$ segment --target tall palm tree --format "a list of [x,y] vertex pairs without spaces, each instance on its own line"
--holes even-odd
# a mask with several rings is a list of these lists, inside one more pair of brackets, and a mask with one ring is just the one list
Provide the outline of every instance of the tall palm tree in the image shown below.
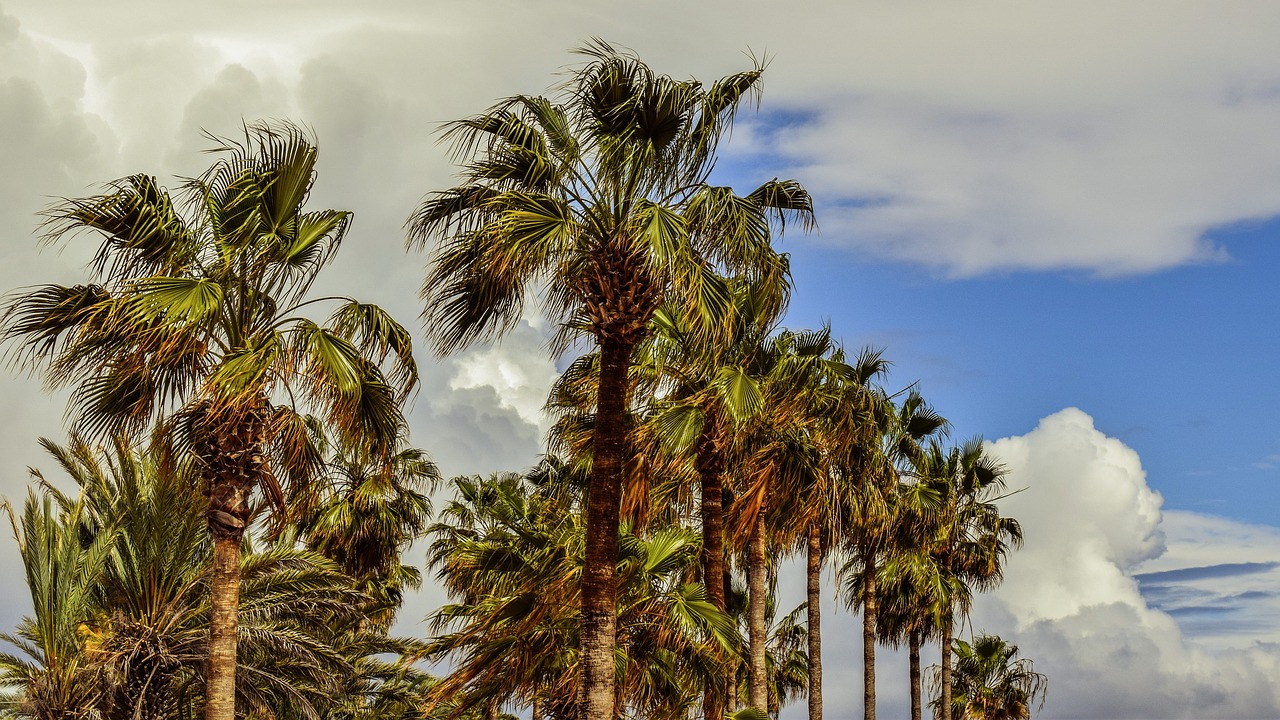
[[876,624],[878,638],[896,648],[906,644],[909,658],[909,682],[912,720],[922,720],[922,680],[920,654],[924,641],[938,638],[938,629],[954,594],[948,580],[942,578],[930,552],[930,525],[913,521],[911,508],[902,506],[923,502],[926,512],[932,512],[937,499],[934,493],[921,482],[908,487],[900,488],[894,500],[894,539],[878,569],[877,588],[879,596]]
[[[1014,659],[1018,653],[1018,646],[1007,643],[997,636],[981,634],[970,643],[957,639],[952,643],[952,652],[955,657],[955,670],[951,677],[952,687],[952,716],[960,720],[1028,720],[1031,716],[1031,707],[1039,698],[1039,707],[1043,707],[1047,689],[1047,677],[1034,671],[1032,661],[1025,658]],[[937,707],[941,701],[939,697],[933,704]]]
[[909,667],[909,690],[911,705],[911,720],[922,720],[920,651],[924,641],[931,636],[932,625],[928,620],[928,612],[922,608],[927,601],[921,597],[921,590],[914,584],[910,571],[902,570],[901,557],[890,556],[879,568],[880,576],[877,583],[880,599],[877,615],[877,633],[880,640],[897,649],[905,643],[908,647]]
[[388,453],[403,432],[400,403],[417,383],[409,333],[378,307],[346,298],[322,298],[338,306],[326,323],[318,323],[302,313],[320,299],[305,299],[319,271],[333,259],[351,221],[349,212],[304,209],[314,179],[317,150],[310,138],[294,125],[248,126],[242,141],[223,140],[214,150],[221,156],[205,174],[186,183],[187,213],[180,213],[171,195],[152,176],[136,175],[111,183],[104,195],[66,201],[47,212],[50,242],[88,230],[101,237],[89,284],[37,286],[12,294],[0,322],[15,359],[42,373],[50,387],[74,386],[71,404],[76,429],[94,436],[142,430],[156,417],[174,411],[169,424],[198,461],[208,502],[207,521],[214,543],[207,720],[230,720],[234,717],[239,555],[257,487],[265,490],[268,501],[281,506],[288,483],[305,481],[317,468],[299,410],[312,410],[348,442]]
[[655,73],[637,57],[596,39],[581,50],[587,63],[572,70],[554,98],[524,96],[509,97],[482,115],[449,124],[445,134],[465,161],[464,184],[432,195],[408,221],[411,246],[437,246],[423,290],[427,328],[442,353],[454,350],[478,337],[507,329],[521,316],[527,291],[541,288],[546,311],[564,327],[562,348],[575,333],[588,336],[599,348],[600,366],[587,520],[587,557],[582,583],[581,643],[586,719],[612,720],[614,703],[615,577],[621,484],[627,435],[628,371],[633,349],[647,334],[651,316],[663,302],[674,302],[714,323],[729,303],[728,290],[714,268],[758,278],[785,276],[787,263],[771,246],[772,233],[789,216],[811,224],[812,208],[808,194],[795,181],[771,181],[744,197],[708,183],[718,147],[742,102],[758,93],[762,64],[707,86]]
[[864,718],[873,720],[876,714],[875,661],[879,591],[877,583],[881,559],[892,540],[894,524],[889,502],[904,467],[921,454],[922,443],[929,437],[946,433],[949,427],[947,421],[935,412],[913,388],[896,407],[887,397],[875,404],[872,416],[878,442],[846,445],[844,453],[836,457],[836,469],[851,486],[851,514],[846,534],[849,557],[838,573],[844,578],[844,596],[851,605],[863,610]]
[[[698,478],[702,545],[701,575],[710,601],[720,610],[725,610],[725,517],[728,510],[725,483],[738,429],[767,409],[757,379],[747,369],[759,364],[758,357],[765,352],[765,341],[776,328],[786,304],[788,288],[775,282],[751,282],[741,278],[729,279],[733,300],[724,322],[712,336],[698,331],[700,318],[682,316],[675,307],[665,306],[657,310],[651,323],[653,334],[644,357],[660,377],[651,425],[663,446],[692,456],[692,466]],[[712,683],[706,689],[703,712],[706,717],[723,717],[728,699],[719,689],[724,685]]]
[[798,539],[806,556],[806,592],[808,680],[808,707],[810,720],[821,720],[823,712],[821,606],[821,573],[829,552],[841,542],[849,518],[852,496],[858,489],[847,476],[839,472],[838,458],[850,454],[850,448],[876,443],[874,415],[884,396],[872,383],[887,370],[888,364],[877,350],[865,349],[850,363],[846,362],[844,350],[830,343],[821,362],[811,363],[810,371],[802,376],[798,389],[802,411],[808,416],[809,435],[819,455],[815,470],[792,494],[800,503]]
[[931,597],[942,606],[937,620],[943,651],[939,671],[941,719],[951,720],[952,704],[951,653],[945,650],[951,647],[956,616],[967,617],[973,590],[986,590],[997,586],[1002,579],[1004,563],[1008,553],[1022,544],[1022,531],[1017,519],[1001,516],[996,501],[1005,484],[1005,469],[986,452],[982,438],[974,438],[946,453],[935,441],[915,459],[919,482],[932,484],[942,499],[930,525],[931,531],[926,558],[921,558],[929,569],[925,575],[935,578]]
[[816,431],[823,412],[832,410],[825,400],[819,400],[824,379],[853,373],[840,356],[828,357],[833,348],[828,328],[817,331],[784,331],[768,339],[742,370],[742,385],[759,396],[759,404],[764,409],[735,433],[732,458],[741,491],[734,501],[734,536],[739,547],[746,546],[750,614],[749,633],[751,649],[751,704],[762,709],[767,699],[766,688],[764,619],[767,545],[772,541],[777,548],[790,546],[807,533],[804,497],[811,496],[820,483],[816,479],[823,473],[821,449],[817,445]]

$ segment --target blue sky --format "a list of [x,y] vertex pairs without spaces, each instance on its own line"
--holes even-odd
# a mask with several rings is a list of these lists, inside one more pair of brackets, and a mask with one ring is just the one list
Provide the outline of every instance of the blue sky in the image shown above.
[[[335,266],[316,288],[382,304],[409,324],[416,318],[424,258],[404,255],[402,223],[426,192],[451,186],[454,168],[433,134],[439,123],[479,112],[504,95],[543,92],[573,58],[567,52],[595,34],[634,48],[659,71],[707,80],[748,67],[747,51],[769,56],[761,113],[743,112],[718,172],[721,181],[744,190],[772,177],[797,177],[816,195],[820,235],[786,237],[797,286],[787,326],[813,327],[827,320],[850,348],[873,344],[893,360],[892,388],[916,382],[962,438],[983,434],[1026,490],[1005,504],[1028,531],[1000,589],[975,604],[973,626],[1011,638],[1051,676],[1050,700],[1041,717],[1280,717],[1280,517],[1275,271],[1280,263],[1280,43],[1280,4],[1153,0],[1022,3],[931,0],[783,3],[752,0],[618,4],[580,0],[265,4],[236,0],[215,4],[0,0],[0,287],[81,279],[89,243],[41,252],[34,242],[35,215],[52,197],[85,195],[105,181],[139,171],[157,174],[169,185],[204,168],[202,129],[229,135],[245,120],[289,117],[315,128],[321,151],[314,206],[354,210],[357,219]],[[517,469],[533,463],[548,425],[540,410],[557,365],[544,351],[549,328],[534,309],[505,339],[440,360],[419,349],[423,389],[411,411],[413,438],[451,474]],[[36,381],[12,372],[0,378],[0,494],[23,497],[26,465],[44,465],[34,438],[61,437],[65,396],[45,396]],[[829,717],[853,717],[860,673],[855,616],[831,608],[826,658]],[[905,713],[906,659],[885,650],[879,672],[882,714]],[[405,632],[443,599],[430,584],[405,607]],[[0,589],[0,626],[11,627],[27,601],[13,584]],[[0,538],[0,574],[17,572],[13,544]],[[784,594],[800,590],[784,571]]]
[[1271,418],[1273,398],[1280,397],[1280,376],[1274,368],[1280,354],[1275,275],[1280,265],[1280,224],[1272,221],[1214,231],[1208,236],[1229,256],[1150,274],[1103,279],[1081,271],[1010,271],[976,278],[946,279],[916,265],[871,260],[798,237],[789,238],[797,290],[787,323],[807,327],[828,319],[847,345],[884,347],[893,364],[891,387],[919,379],[922,390],[953,423],[957,434],[996,438],[1025,431],[1027,420],[1073,405],[1093,415],[1098,427],[1139,451],[1151,483],[1164,495],[1167,507],[1221,514],[1253,522],[1275,523],[1280,502],[1280,477],[1275,456],[1280,450],[1280,433]]

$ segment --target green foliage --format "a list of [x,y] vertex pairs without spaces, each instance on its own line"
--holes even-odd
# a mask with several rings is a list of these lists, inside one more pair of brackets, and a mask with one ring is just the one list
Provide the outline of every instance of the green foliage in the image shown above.
[[[951,675],[953,716],[961,720],[1026,720],[1031,717],[1032,707],[1042,708],[1047,694],[1047,678],[1042,674],[1034,672],[1032,660],[1017,657],[1020,648],[1004,641],[998,636],[980,634],[970,642],[959,639],[953,641],[954,668]],[[934,691],[937,695],[940,676],[935,667],[933,678]],[[929,704],[936,709],[941,701],[940,695]]]
[[409,221],[411,247],[436,247],[423,289],[427,327],[442,353],[507,329],[520,317],[529,287],[544,286],[544,306],[569,335],[588,329],[597,339],[622,334],[636,340],[660,303],[671,302],[709,321],[707,328],[722,320],[730,304],[729,290],[714,268],[785,283],[786,262],[770,245],[789,219],[809,228],[813,222],[810,196],[795,181],[771,181],[745,197],[707,183],[719,141],[729,131],[739,106],[757,93],[763,66],[719,80],[709,87],[655,73],[636,56],[596,39],[579,51],[587,61],[574,69],[551,98],[518,96],[505,99],[483,114],[448,124],[443,132],[463,166],[463,185],[431,194]]
[[[246,126],[243,140],[218,139],[214,165],[182,188],[186,203],[178,202],[152,177],[137,175],[110,183],[106,194],[67,201],[47,211],[47,242],[57,242],[86,231],[102,239],[91,266],[91,285],[43,285],[9,295],[0,322],[12,359],[33,370],[41,370],[50,388],[73,386],[72,413],[79,431],[103,439],[118,431],[139,432],[169,411],[200,414],[203,403],[259,404],[285,396],[315,411],[348,441],[393,445],[403,425],[398,404],[417,383],[409,333],[380,309],[345,298],[329,298],[340,307],[323,327],[300,313],[318,272],[333,258],[351,221],[349,212],[304,210],[314,178],[317,147],[301,129],[287,124]],[[274,423],[285,415],[267,412],[268,443],[283,430]]]
[[[432,527],[431,563],[456,602],[439,609],[432,620],[434,629],[446,631],[429,643],[432,658],[449,658],[454,668],[432,691],[433,704],[452,702],[455,714],[495,701],[514,706],[538,704],[554,715],[572,713],[577,701],[577,587],[582,568],[583,534],[578,493],[551,459],[526,478],[515,475],[453,479],[456,499],[441,510],[442,521]],[[647,717],[680,717],[698,696],[698,668],[714,663],[720,652],[736,652],[741,643],[733,621],[708,603],[702,586],[684,580],[698,562],[699,536],[687,528],[669,527],[654,530],[642,537],[623,529],[617,569],[619,626],[618,679],[626,706]]]
[[[202,703],[209,615],[208,584],[211,555],[203,514],[204,501],[186,476],[194,470],[167,462],[173,453],[162,448],[139,451],[120,438],[106,451],[75,437],[65,446],[45,440],[41,442],[76,485],[75,497],[62,492],[37,471],[32,471],[39,492],[32,490],[20,515],[12,515],[34,608],[15,633],[0,636],[16,650],[0,655],[0,684],[12,689],[2,705],[15,718],[133,718],[135,710],[150,718],[185,718],[197,713]],[[397,655],[412,659],[423,651],[414,643],[360,628],[369,600],[334,563],[316,553],[277,544],[245,552],[241,561],[240,632],[238,704],[251,717],[333,717],[341,706],[415,701],[411,688],[426,677],[405,662],[385,659]]]

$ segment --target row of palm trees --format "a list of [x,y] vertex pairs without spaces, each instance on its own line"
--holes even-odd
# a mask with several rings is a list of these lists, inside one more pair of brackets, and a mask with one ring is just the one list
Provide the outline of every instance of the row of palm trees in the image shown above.
[[[992,503],[1004,481],[977,441],[950,451],[938,443],[947,424],[914,392],[893,398],[877,385],[888,364],[874,351],[848,358],[827,330],[780,330],[791,289],[787,259],[772,243],[787,225],[813,226],[812,200],[795,181],[771,180],[745,196],[707,181],[739,107],[758,98],[763,63],[708,85],[658,74],[633,55],[596,39],[551,97],[515,96],[445,129],[463,167],[460,186],[431,194],[408,222],[410,248],[432,249],[423,292],[425,330],[441,354],[511,328],[533,296],[560,328],[553,350],[586,350],[552,389],[553,455],[529,478],[455,482],[460,499],[434,527],[432,560],[456,603],[441,612],[429,652],[484,658],[443,679],[424,707],[495,714],[503,703],[520,702],[552,717],[615,718],[628,709],[675,716],[690,711],[674,678],[696,677],[704,715],[767,711],[796,687],[776,679],[799,655],[795,621],[775,629],[770,674],[770,562],[791,548],[805,548],[810,583],[805,670],[811,717],[821,717],[819,574],[832,556],[841,558],[847,598],[864,609],[868,718],[873,717],[875,638],[941,639],[945,648],[972,590],[992,586],[1021,529]],[[424,485],[437,474],[423,453],[406,449],[403,405],[418,383],[410,333],[382,309],[347,297],[310,297],[316,274],[332,260],[351,222],[348,212],[305,209],[315,171],[316,145],[294,125],[247,126],[243,140],[220,140],[218,161],[174,198],[148,175],[117,180],[103,195],[63,202],[47,213],[49,241],[92,230],[101,240],[88,284],[29,287],[9,296],[1,323],[12,357],[57,388],[70,386],[73,430],[87,439],[155,437],[157,474],[183,478],[199,489],[208,546],[206,609],[195,611],[209,642],[179,679],[209,720],[228,720],[258,707],[245,686],[253,668],[247,605],[255,543],[305,550],[348,585],[360,617],[324,641],[360,645],[365,634],[382,638],[404,589],[420,579],[398,556],[430,520]],[[735,643],[733,568],[746,577],[747,648]],[[79,502],[62,497],[41,523],[79,527]],[[63,533],[85,552],[122,534]],[[949,653],[943,653],[941,714],[950,717]],[[108,576],[95,564],[86,588]],[[333,313],[321,322],[310,315],[327,304]]]
[[[1016,521],[1000,517],[990,495],[1003,485],[998,467],[981,454],[981,443],[949,453],[931,441],[946,425],[915,393],[898,406],[871,382],[886,366],[875,352],[849,362],[827,331],[777,331],[790,294],[788,260],[772,244],[788,223],[813,226],[812,198],[797,182],[772,180],[745,195],[708,183],[718,141],[727,134],[738,108],[758,94],[763,64],[707,85],[657,74],[633,55],[596,40],[580,51],[588,59],[558,87],[555,99],[515,95],[484,113],[446,126],[462,168],[462,184],[431,195],[409,222],[411,246],[435,248],[422,292],[427,330],[443,354],[511,327],[534,290],[561,329],[557,348],[584,339],[596,348],[573,365],[553,391],[550,407],[560,415],[553,440],[586,475],[583,572],[577,582],[581,716],[613,719],[625,694],[614,685],[619,651],[619,523],[642,535],[654,520],[654,505],[679,515],[693,483],[682,476],[696,472],[703,555],[701,582],[710,606],[725,611],[725,544],[744,553],[749,593],[748,708],[769,709],[765,617],[768,551],[803,543],[810,557],[810,621],[819,614],[818,576],[829,551],[848,549],[846,568],[865,618],[866,718],[874,717],[874,654],[880,563],[896,548],[915,547],[913,576],[895,586],[935,617],[933,624],[948,645],[957,610],[967,610],[967,588],[997,583],[1005,553],[1022,538]],[[704,687],[703,714],[717,718],[738,704],[730,683]],[[810,666],[811,717],[821,717],[821,673]],[[949,667],[944,659],[942,716],[950,716]],[[820,633],[812,632],[811,664],[820,660]],[[908,491],[895,492],[906,473],[914,474]]]

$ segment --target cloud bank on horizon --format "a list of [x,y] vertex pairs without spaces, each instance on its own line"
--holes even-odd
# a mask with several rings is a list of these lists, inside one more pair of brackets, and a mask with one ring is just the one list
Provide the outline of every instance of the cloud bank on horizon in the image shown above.
[[[1002,513],[1020,519],[1026,544],[1011,556],[1000,588],[976,597],[971,619],[958,636],[974,631],[995,633],[1014,643],[1049,679],[1048,700],[1038,718],[1280,718],[1280,688],[1273,682],[1280,667],[1280,569],[1280,530],[1184,511],[1162,511],[1160,495],[1149,487],[1138,455],[1119,440],[1097,430],[1089,414],[1072,407],[1043,418],[1028,434],[992,441],[988,449],[1006,465],[1010,490],[1027,488],[1000,501]],[[823,643],[834,656],[824,657],[826,701],[831,708],[856,707],[861,703],[861,652],[852,644]],[[904,716],[909,712],[907,652],[881,648],[877,654],[878,711],[886,717]],[[860,637],[860,616],[837,610],[824,598],[824,636],[835,638]],[[794,581],[781,603],[785,609],[803,600],[803,569],[793,564]],[[1214,622],[1187,622],[1197,607],[1216,615]],[[922,660],[926,666],[938,661],[938,648],[926,646]],[[784,718],[803,718],[803,706],[784,710]]]
[[[1071,407],[1043,419],[1030,434],[993,441],[989,449],[1009,467],[1009,488],[1028,488],[1001,501],[1002,510],[1023,522],[1026,544],[1010,558],[1001,588],[976,603],[973,628],[994,630],[1025,647],[1050,679],[1050,703],[1042,717],[1211,718],[1280,717],[1280,688],[1273,682],[1280,665],[1280,624],[1276,624],[1280,578],[1275,559],[1280,558],[1280,530],[1182,511],[1161,512],[1161,496],[1149,487],[1137,452],[1099,431],[1086,413]],[[1203,611],[1215,616],[1215,622],[1186,622]]]

